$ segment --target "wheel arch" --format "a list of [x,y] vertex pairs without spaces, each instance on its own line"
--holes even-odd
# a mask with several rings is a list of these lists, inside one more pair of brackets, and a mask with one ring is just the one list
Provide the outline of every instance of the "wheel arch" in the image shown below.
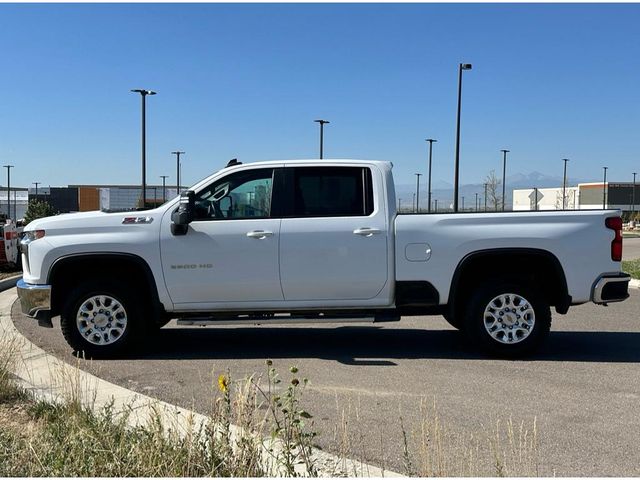
[[[529,269],[526,275],[533,281],[542,282],[542,291],[550,305],[554,306],[557,312],[563,314],[567,312],[572,302],[571,297],[568,293],[568,288],[565,273],[559,260],[554,254],[546,250],[530,248],[497,248],[471,252],[461,259],[456,267],[452,280],[447,304],[449,313],[454,319],[459,312],[463,302],[477,277],[490,262],[497,258],[504,262],[518,262]],[[507,277],[511,274],[501,274]]]
[[49,270],[46,283],[52,286],[52,317],[60,313],[66,296],[78,281],[78,277],[87,269],[102,270],[110,278],[124,275],[128,281],[141,288],[140,297],[148,299],[152,315],[157,318],[165,314],[164,307],[160,301],[154,276],[147,262],[138,255],[125,253],[82,253],[63,256],[55,260]]

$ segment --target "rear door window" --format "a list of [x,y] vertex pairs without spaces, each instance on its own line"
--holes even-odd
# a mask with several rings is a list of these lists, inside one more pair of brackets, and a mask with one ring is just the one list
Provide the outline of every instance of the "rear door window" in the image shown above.
[[369,168],[353,167],[295,167],[293,176],[294,200],[293,217],[331,217],[354,216],[369,216],[373,211],[373,195],[371,181],[371,173]]

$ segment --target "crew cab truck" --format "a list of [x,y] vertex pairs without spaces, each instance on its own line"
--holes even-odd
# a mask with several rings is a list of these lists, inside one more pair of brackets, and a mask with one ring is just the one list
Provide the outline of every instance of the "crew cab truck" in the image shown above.
[[552,307],[562,315],[572,306],[591,301],[601,305],[627,299],[629,276],[620,272],[622,249],[620,212],[615,210],[424,214],[397,214],[391,163],[378,161],[308,160],[244,164],[232,163],[169,202],[152,210],[121,213],[92,212],[64,215],[32,221],[25,229],[21,242],[24,275],[17,288],[23,312],[49,328],[53,316],[60,315],[61,331],[71,347],[92,356],[108,356],[150,337],[146,334],[173,319],[189,324],[268,324],[278,322],[305,322],[394,321],[405,315],[441,315],[481,349],[503,356],[520,356],[536,349],[550,330]]

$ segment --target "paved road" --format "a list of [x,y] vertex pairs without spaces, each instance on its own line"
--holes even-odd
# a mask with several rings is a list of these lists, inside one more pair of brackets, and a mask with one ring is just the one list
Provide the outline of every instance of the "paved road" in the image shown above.
[[[421,398],[437,404],[440,421],[453,432],[483,434],[497,419],[523,421],[530,426],[536,416],[539,439],[539,474],[547,476],[640,476],[640,291],[634,290],[628,301],[605,308],[589,304],[573,308],[567,316],[556,316],[549,341],[540,353],[528,361],[489,360],[466,349],[459,335],[439,317],[408,317],[397,323],[366,327],[325,326],[321,327],[245,327],[191,328],[169,325],[161,331],[157,341],[132,358],[81,365],[110,381],[206,413],[212,399],[212,377],[228,369],[236,379],[264,370],[264,360],[270,357],[283,375],[290,365],[295,365],[312,381],[303,401],[315,417],[321,447],[337,451],[334,431],[343,416],[348,420],[348,431],[362,440],[354,443],[372,463],[403,471],[400,415],[411,432],[419,432]],[[58,330],[39,329],[33,321],[21,315],[15,303],[13,313],[15,325],[32,341],[65,360],[76,363]]]
[[626,260],[640,258],[640,238],[623,238],[623,259]]

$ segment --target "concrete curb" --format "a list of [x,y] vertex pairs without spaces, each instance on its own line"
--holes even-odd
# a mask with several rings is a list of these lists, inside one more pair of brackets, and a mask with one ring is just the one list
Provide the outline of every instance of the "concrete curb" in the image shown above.
[[9,289],[15,287],[17,283],[22,277],[22,274],[0,280],[0,292],[4,292],[4,291]]
[[[113,405],[114,411],[132,411],[128,421],[132,426],[145,424],[160,413],[166,426],[176,432],[183,434],[195,431],[201,426],[207,424],[208,420],[206,416],[127,389],[99,378],[75,366],[68,364],[49,354],[26,339],[15,327],[11,319],[11,308],[17,297],[16,291],[12,288],[20,277],[13,277],[0,282],[0,289],[6,288],[0,295],[0,338],[16,348],[18,360],[12,371],[22,386],[36,397],[53,402],[72,399],[80,401],[97,412],[108,405]],[[313,454],[320,476],[400,477],[403,475],[353,460],[339,457],[314,448]],[[264,457],[270,463],[264,467],[276,476],[281,476],[277,466],[268,453],[266,444]],[[232,438],[241,436],[241,428],[231,425]],[[305,468],[301,465],[297,475],[306,475]]]

